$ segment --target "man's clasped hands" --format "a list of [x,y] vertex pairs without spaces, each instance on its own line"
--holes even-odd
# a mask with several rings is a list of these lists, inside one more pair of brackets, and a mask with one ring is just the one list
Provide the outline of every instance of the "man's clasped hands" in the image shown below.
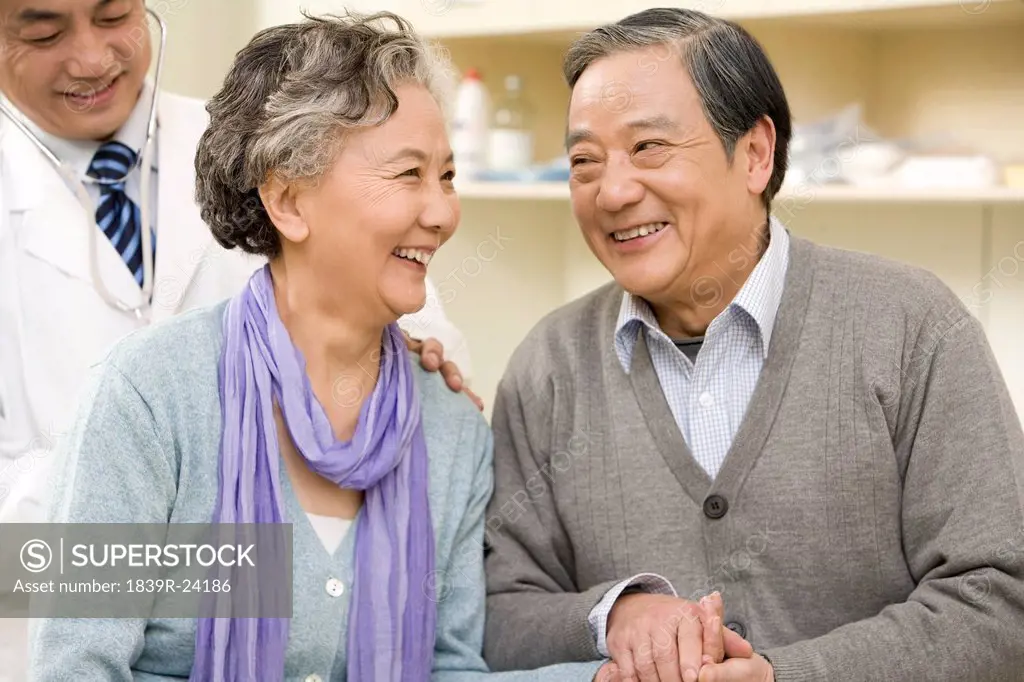
[[774,669],[765,658],[755,653],[747,641],[724,625],[722,596],[716,592],[695,602],[671,596],[642,593],[634,593],[620,596],[608,617],[607,647],[611,660],[598,671],[594,682],[742,682],[774,682]]

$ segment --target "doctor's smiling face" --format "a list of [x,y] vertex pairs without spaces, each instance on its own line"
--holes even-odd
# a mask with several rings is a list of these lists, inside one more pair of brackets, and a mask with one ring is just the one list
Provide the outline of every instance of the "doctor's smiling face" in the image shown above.
[[19,110],[46,132],[65,139],[105,139],[117,131],[129,117],[136,103],[151,61],[151,40],[143,0],[0,0],[0,88]]

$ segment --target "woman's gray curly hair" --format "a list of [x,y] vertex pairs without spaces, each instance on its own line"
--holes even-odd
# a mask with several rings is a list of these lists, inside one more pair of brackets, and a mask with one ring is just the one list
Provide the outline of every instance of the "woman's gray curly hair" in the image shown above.
[[272,258],[280,253],[280,240],[257,191],[272,173],[288,181],[320,178],[332,165],[346,131],[382,123],[397,109],[396,86],[413,81],[430,90],[444,112],[450,99],[452,75],[448,60],[422,40],[405,20],[389,11],[372,14],[329,15],[262,30],[238,53],[221,89],[206,105],[211,120],[198,145],[196,157],[196,199],[202,216],[220,245]]

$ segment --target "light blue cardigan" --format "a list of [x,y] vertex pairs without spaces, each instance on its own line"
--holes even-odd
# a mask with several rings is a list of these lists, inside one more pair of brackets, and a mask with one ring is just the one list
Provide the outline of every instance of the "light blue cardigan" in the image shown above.
[[[67,523],[204,523],[210,521],[216,497],[221,415],[217,377],[225,306],[221,305],[191,312],[128,336],[97,369],[82,402],[75,427],[56,456],[51,521]],[[438,579],[438,617],[433,682],[590,682],[601,663],[569,663],[527,672],[489,673],[481,655],[485,612],[483,545],[485,507],[492,492],[492,441],[489,427],[467,397],[449,390],[438,375],[424,372],[416,359],[412,360],[421,397],[424,430],[430,459],[430,505],[435,532]],[[149,682],[187,678],[194,658],[195,619],[51,619],[37,621],[32,629],[30,671],[34,682],[76,681]],[[352,585],[355,524],[333,556],[327,553],[298,502],[283,464],[280,469],[293,535],[293,610],[284,676],[288,682],[320,679],[335,682],[346,680],[347,614]],[[346,586],[340,597],[331,596],[324,587],[332,577]]]

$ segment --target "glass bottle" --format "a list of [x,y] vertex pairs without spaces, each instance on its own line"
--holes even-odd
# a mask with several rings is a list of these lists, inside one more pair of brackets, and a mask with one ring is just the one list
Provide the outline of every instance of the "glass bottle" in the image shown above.
[[488,160],[490,169],[498,171],[523,171],[529,168],[533,160],[532,110],[523,93],[521,78],[517,75],[507,75],[504,81],[505,91],[495,102],[489,138]]

